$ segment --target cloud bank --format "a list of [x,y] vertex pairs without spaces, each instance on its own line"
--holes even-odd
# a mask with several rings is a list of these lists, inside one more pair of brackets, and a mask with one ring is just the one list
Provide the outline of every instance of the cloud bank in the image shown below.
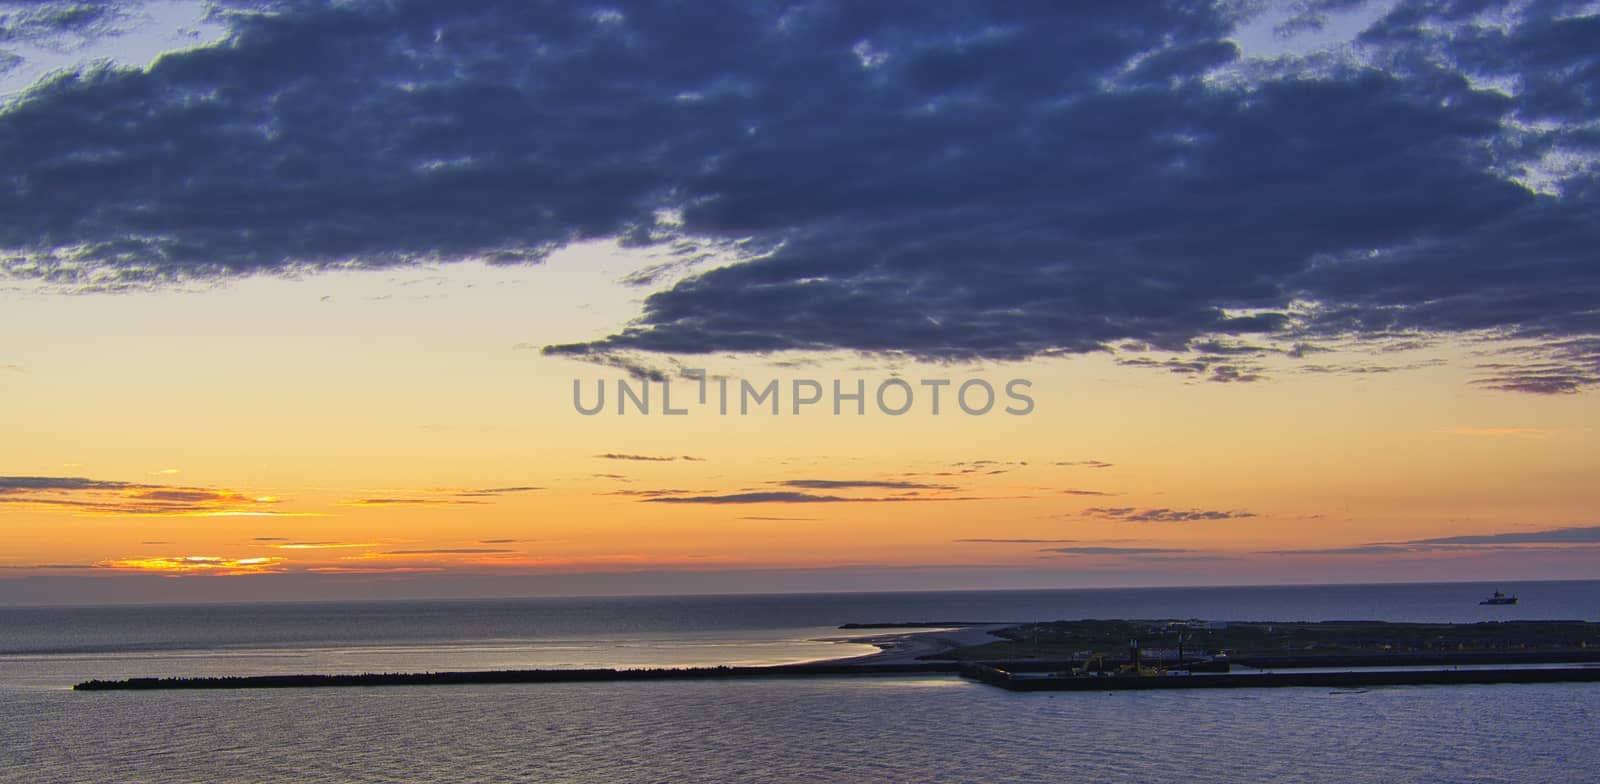
[[[681,6],[468,0],[440,3],[225,1],[214,15],[229,31],[222,43],[164,56],[143,70],[98,67],[55,75],[0,109],[0,271],[67,287],[136,287],[264,273],[470,259],[530,263],[575,240],[606,239],[692,248],[739,247],[744,258],[650,294],[639,320],[615,333],[547,352],[604,359],[618,352],[702,353],[840,349],[939,360],[1013,359],[1106,350],[1180,352],[1189,364],[1157,366],[1234,383],[1259,377],[1249,360],[1320,340],[1380,341],[1415,335],[1514,338],[1516,348],[1484,364],[1481,384],[1499,390],[1556,394],[1600,384],[1600,48],[1600,16],[1584,2],[1400,0],[1341,50],[1248,60],[1235,39],[1264,3],[709,3]],[[0,19],[0,46],[71,32],[93,36],[98,20],[138,3],[82,2]],[[1300,3],[1281,31],[1321,30],[1329,14],[1367,3]]]

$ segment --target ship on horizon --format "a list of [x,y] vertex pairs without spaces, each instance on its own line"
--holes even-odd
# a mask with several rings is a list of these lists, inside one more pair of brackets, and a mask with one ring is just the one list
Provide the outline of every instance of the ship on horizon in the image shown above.
[[1508,595],[1496,589],[1491,596],[1479,602],[1479,605],[1516,605],[1519,599],[1514,595]]

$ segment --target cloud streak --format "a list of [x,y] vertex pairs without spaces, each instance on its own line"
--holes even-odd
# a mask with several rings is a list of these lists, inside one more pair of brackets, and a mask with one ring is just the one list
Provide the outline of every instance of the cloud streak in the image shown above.
[[0,476],[0,506],[13,505],[17,507],[63,511],[91,515],[198,517],[250,516],[277,517],[308,516],[303,513],[282,512],[273,508],[281,500],[270,496],[253,496],[234,490],[109,481],[78,477]]
[[1203,510],[1195,509],[1184,510],[1164,508],[1108,507],[1095,507],[1084,510],[1084,514],[1093,517],[1141,523],[1176,523],[1244,519],[1256,517],[1254,513],[1246,511]]
[[1102,555],[1143,555],[1188,553],[1193,551],[1181,549],[1146,547],[1080,546],[1071,547],[1048,548],[1040,551],[1068,555],[1087,555],[1091,556]]
[[341,502],[342,506],[359,507],[420,506],[484,505],[489,502],[462,498],[416,497],[374,497]]
[[441,548],[437,549],[419,549],[386,551],[382,555],[391,556],[422,555],[457,555],[480,554],[502,554],[519,552],[515,550],[500,548]]
[[758,491],[724,494],[686,495],[660,495],[644,498],[643,502],[674,504],[705,504],[709,505],[849,503],[883,503],[906,502],[964,501],[978,499],[965,497],[908,495],[876,497],[851,497],[791,491]]
[[1330,548],[1270,551],[1270,554],[1287,555],[1401,555],[1439,552],[1510,551],[1564,546],[1578,548],[1600,545],[1600,526],[1580,526],[1544,530],[1449,536],[1396,542],[1382,542]]
[[602,453],[594,456],[600,459],[619,461],[646,462],[673,462],[677,461],[700,462],[704,459],[692,456],[660,456],[620,453]]
[[778,481],[771,484],[801,489],[820,490],[847,489],[895,489],[918,490],[922,489],[941,490],[953,490],[958,489],[955,485],[937,484],[892,480],[839,480],[800,479]]
[[202,574],[226,576],[275,573],[283,572],[283,559],[274,557],[231,558],[214,556],[169,556],[171,557],[115,559],[97,562],[94,567],[109,570],[174,574]]

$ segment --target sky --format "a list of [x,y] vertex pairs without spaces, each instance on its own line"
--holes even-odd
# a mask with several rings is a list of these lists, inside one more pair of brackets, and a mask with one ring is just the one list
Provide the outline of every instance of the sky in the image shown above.
[[1600,579],[1600,405],[1600,3],[1379,0],[1106,3],[638,2],[0,1],[0,604],[1565,579]]

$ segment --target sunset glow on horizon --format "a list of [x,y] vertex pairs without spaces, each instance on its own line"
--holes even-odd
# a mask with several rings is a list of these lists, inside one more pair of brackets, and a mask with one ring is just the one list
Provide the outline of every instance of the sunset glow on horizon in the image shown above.
[[[1440,581],[1600,578],[1600,405],[1600,146],[1593,95],[1548,73],[1598,74],[1589,40],[1600,16],[1536,6],[1476,17],[1381,3],[1085,11],[1061,28],[982,7],[881,17],[824,4],[705,17],[642,8],[494,9],[475,15],[444,5],[162,3],[88,24],[62,14],[0,16],[0,331],[0,526],[0,604],[27,603]],[[992,395],[980,414],[966,411],[965,382]],[[743,400],[741,382],[777,399]]]

